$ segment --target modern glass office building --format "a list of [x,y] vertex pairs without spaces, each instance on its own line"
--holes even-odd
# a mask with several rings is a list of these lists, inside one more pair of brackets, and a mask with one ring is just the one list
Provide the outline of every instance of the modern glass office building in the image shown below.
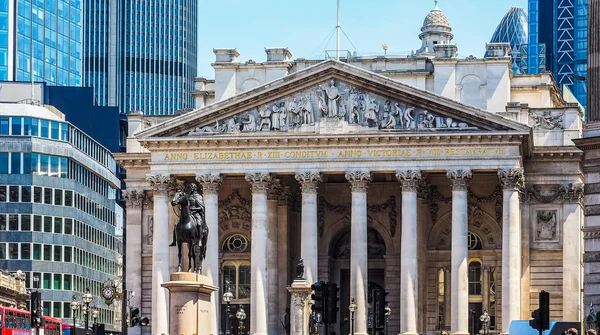
[[106,305],[100,297],[103,285],[108,281],[114,281],[119,271],[118,263],[123,216],[121,207],[116,204],[115,198],[120,182],[116,174],[116,164],[110,152],[84,133],[64,120],[64,116],[55,109],[23,104],[0,104],[0,140],[3,144],[0,149],[0,268],[13,272],[19,270],[25,273],[28,288],[41,288],[44,315],[62,318],[72,324],[71,302],[74,294],[80,298],[88,288],[94,297],[92,304],[99,311],[98,322],[114,325],[116,307]]
[[81,0],[0,0],[0,80],[19,81],[31,81],[31,62],[33,67],[34,80],[38,82],[43,81],[50,85],[82,86],[82,50],[83,4]]
[[[544,70],[551,71],[559,84],[566,85],[574,94],[585,108],[587,91],[586,85],[587,67],[588,0],[529,0],[529,36],[528,53],[529,73],[538,73]],[[540,57],[545,57],[545,61],[540,63]],[[539,64],[545,64],[545,67],[540,67]]]
[[[528,29],[528,17],[527,13],[524,9],[517,7],[511,7],[500,22],[491,38],[490,43],[510,43],[511,49],[511,56],[513,60],[513,73],[527,73],[527,64],[520,56],[522,52],[522,47],[527,45]],[[488,56],[486,52],[486,57]]]
[[119,106],[122,112],[139,111],[147,115],[158,115],[173,114],[178,111],[193,108],[192,92],[196,75],[197,35],[197,0],[170,1],[140,0],[85,0],[87,9],[85,13],[85,67],[84,81],[85,85],[94,87],[98,103]]

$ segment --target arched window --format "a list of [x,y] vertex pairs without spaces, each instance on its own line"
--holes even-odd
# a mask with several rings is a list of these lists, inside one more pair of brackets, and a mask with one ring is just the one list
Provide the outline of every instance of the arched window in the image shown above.
[[471,232],[468,232],[468,249],[471,250],[482,250],[483,247],[481,238],[476,234]]
[[482,295],[481,263],[478,261],[473,261],[469,263],[468,272],[468,289],[469,295]]
[[250,242],[246,236],[238,234],[234,234],[229,237],[223,242],[222,249],[223,253],[241,253],[249,251]]
[[247,236],[240,234],[233,234],[223,240],[221,248],[223,259],[221,282],[221,292],[225,292],[229,289],[232,293],[234,297],[232,303],[237,304],[245,304],[249,303],[250,295],[250,281],[251,283],[249,255],[250,251],[250,240]]

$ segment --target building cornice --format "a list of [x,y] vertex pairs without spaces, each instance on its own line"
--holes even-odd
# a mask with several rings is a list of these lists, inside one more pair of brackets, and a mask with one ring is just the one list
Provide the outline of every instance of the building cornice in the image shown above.
[[136,169],[143,169],[147,168],[151,159],[151,153],[117,153],[113,155],[115,159],[119,165],[127,170]]

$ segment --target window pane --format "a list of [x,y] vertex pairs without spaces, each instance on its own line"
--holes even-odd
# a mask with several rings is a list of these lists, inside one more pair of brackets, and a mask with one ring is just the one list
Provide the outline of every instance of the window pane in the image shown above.
[[8,135],[9,133],[9,117],[0,117],[0,135]]
[[72,262],[72,247],[68,246],[65,246],[64,249],[64,262]]
[[[63,305],[63,318],[71,318],[71,310],[70,303],[68,302],[64,302]],[[67,287],[66,278],[67,275],[65,275],[64,284],[64,290],[71,290],[71,288],[65,288]]]
[[[43,307],[42,309],[43,315],[50,315],[51,302],[47,301],[44,301],[43,303]],[[50,287],[47,287],[47,289],[50,289]],[[47,286],[50,286],[50,282],[49,285]]]
[[31,156],[31,173],[34,174],[39,174],[39,154],[32,153]]
[[74,206],[73,205],[73,191],[67,191],[69,190],[65,191],[65,206],[70,207]]
[[48,138],[49,130],[48,120],[40,120],[40,136],[46,138]]
[[0,259],[6,259],[6,243],[0,243]]
[[54,246],[54,261],[62,261],[62,246]]
[[31,202],[31,186],[22,186],[21,189],[21,202]]
[[19,259],[29,260],[31,255],[31,245],[28,243],[22,243],[21,246],[21,258]]
[[39,175],[48,175],[48,163],[49,159],[48,155],[44,155],[40,154],[39,156],[40,166],[39,171]]
[[69,125],[65,123],[62,123],[61,126],[61,140],[65,141],[69,141]]
[[43,259],[47,261],[51,261],[52,259],[52,246],[50,245],[44,245],[43,248],[44,252]]
[[30,231],[31,229],[31,215],[27,214],[23,214],[22,216],[21,214],[21,231]]
[[31,153],[27,152],[23,153],[23,160],[22,169],[23,174],[30,174],[32,173],[31,164]]
[[[52,316],[56,318],[60,318],[61,317],[62,303],[63,302],[54,302],[53,305],[53,312]],[[60,275],[56,274],[55,275],[55,289],[61,289],[59,288],[56,287],[56,277]]]
[[18,244],[16,243],[9,243],[9,258],[14,260],[18,259]]
[[58,140],[59,138],[59,123],[57,122],[51,121],[51,138],[54,139]]
[[12,202],[19,202],[19,186],[10,186],[9,189],[9,201]]
[[0,202],[6,202],[7,200],[7,185],[0,185]]
[[33,224],[34,231],[39,232],[43,231],[42,230],[42,216],[38,215],[35,215],[34,218],[34,226]]
[[60,178],[68,178],[68,160],[67,158],[61,157],[60,160]]
[[72,288],[72,283],[71,285],[72,279],[72,275],[68,274],[65,274],[64,277],[63,282],[64,286],[63,289],[66,290],[71,290]]
[[73,234],[73,220],[70,218],[65,218],[64,221],[64,233],[69,235]]
[[237,299],[245,299],[250,298],[250,285],[251,281],[250,274],[250,266],[248,265],[242,265],[239,269],[239,281],[238,292],[239,298]]
[[37,203],[42,203],[42,188],[40,187],[34,187],[34,202]]
[[50,188],[44,188],[44,204],[52,204],[52,189]]
[[63,196],[63,191],[59,189],[55,189],[54,196],[54,205],[58,205],[62,206],[63,203],[63,199],[62,194]]
[[55,217],[54,220],[54,233],[62,234],[62,218],[60,217]]
[[21,174],[21,153],[19,152],[12,152],[11,155],[11,174]]
[[0,174],[8,174],[8,152],[0,152]]
[[12,135],[22,135],[21,125],[22,123],[22,118],[20,117],[12,117]]
[[39,244],[34,244],[33,247],[33,259],[36,260],[41,260],[41,245]]
[[[51,283],[51,274],[49,273],[44,273],[43,276],[43,284],[42,284],[44,289],[50,289]],[[47,312],[48,311],[45,311],[44,315],[48,315]]]
[[44,219],[44,232],[52,233],[52,217],[48,216],[45,216]]
[[59,157],[57,156],[50,156],[50,176],[58,177],[59,175]]
[[9,217],[9,230],[12,231],[18,231],[18,214],[10,214]]
[[0,214],[0,231],[5,231],[7,227],[6,216],[5,214]]

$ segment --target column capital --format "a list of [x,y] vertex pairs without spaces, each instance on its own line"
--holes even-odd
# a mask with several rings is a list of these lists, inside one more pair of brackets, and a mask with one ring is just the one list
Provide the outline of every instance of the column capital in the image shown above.
[[144,191],[142,190],[130,189],[125,189],[127,190],[123,190],[122,195],[128,209],[134,209],[141,208],[144,198]]
[[401,183],[402,191],[405,192],[417,192],[417,189],[423,178],[422,174],[420,170],[396,170],[396,176],[397,180]]
[[274,179],[268,184],[267,189],[267,199],[270,200],[276,200],[278,201],[280,197],[282,192],[282,188],[281,181],[280,179]]
[[523,186],[524,182],[524,172],[523,168],[515,168],[511,169],[502,169],[498,171],[498,175],[502,185],[503,190],[515,190],[519,189]]
[[292,200],[292,196],[291,187],[289,186],[284,186],[283,185],[282,190],[279,196],[278,202],[278,206],[287,206],[290,202]]
[[155,193],[163,195],[168,195],[168,192],[173,188],[174,184],[174,180],[171,175],[157,174],[147,175],[146,179],[149,183]]
[[265,193],[266,195],[268,184],[272,178],[271,174],[267,172],[258,172],[254,173],[246,173],[245,178],[251,185],[252,189],[252,193]]
[[296,172],[295,178],[301,185],[302,193],[311,194],[316,194],[318,186],[322,181],[322,176],[320,172]]
[[209,173],[205,174],[200,174],[196,175],[196,181],[202,185],[204,194],[208,194],[217,195],[220,187],[223,181],[223,175],[220,173]]
[[351,192],[360,192],[367,193],[368,184],[371,182],[372,178],[370,171],[364,170],[353,171],[346,171],[345,177],[351,185]]
[[153,209],[153,204],[154,204],[153,200],[153,196],[152,192],[151,192],[147,191],[149,192],[144,192],[143,204],[143,208],[149,209]]
[[472,171],[469,169],[460,169],[454,170],[447,171],[447,176],[452,183],[452,189],[456,191],[467,191],[468,182],[472,177]]

